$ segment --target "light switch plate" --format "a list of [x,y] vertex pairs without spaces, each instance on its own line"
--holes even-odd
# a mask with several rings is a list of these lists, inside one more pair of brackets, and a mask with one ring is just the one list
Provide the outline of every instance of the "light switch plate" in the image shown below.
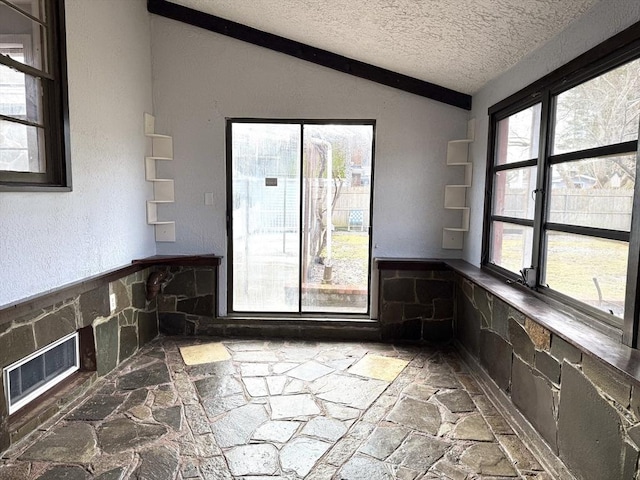
[[117,302],[115,293],[110,293],[109,297],[110,307],[110,311],[111,313],[115,312],[117,306]]

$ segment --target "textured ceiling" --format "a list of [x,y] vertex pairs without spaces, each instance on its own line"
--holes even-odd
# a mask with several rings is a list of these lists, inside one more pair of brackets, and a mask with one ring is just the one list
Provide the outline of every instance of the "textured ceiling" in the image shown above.
[[466,93],[474,93],[486,83],[508,69],[524,56],[553,37],[574,20],[595,5],[600,0],[170,0],[175,3],[377,66]]

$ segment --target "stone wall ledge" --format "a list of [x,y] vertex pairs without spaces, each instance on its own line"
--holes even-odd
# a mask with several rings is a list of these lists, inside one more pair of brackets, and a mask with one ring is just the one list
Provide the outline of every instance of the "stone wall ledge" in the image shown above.
[[0,325],[10,322],[35,310],[41,309],[69,299],[119,279],[153,266],[220,266],[222,257],[211,254],[206,255],[158,255],[132,261],[131,264],[118,267],[96,275],[29,297],[18,302],[8,304],[0,307]]
[[[378,258],[376,262],[378,269],[411,270],[442,268],[451,270],[483,288],[498,298],[580,350],[614,369],[635,385],[640,386],[640,351],[622,344],[620,331],[614,336],[600,331],[587,324],[577,320],[570,315],[561,311],[533,292],[517,284],[508,284],[504,281],[463,260],[454,259],[412,258]],[[583,314],[571,312],[578,317]]]

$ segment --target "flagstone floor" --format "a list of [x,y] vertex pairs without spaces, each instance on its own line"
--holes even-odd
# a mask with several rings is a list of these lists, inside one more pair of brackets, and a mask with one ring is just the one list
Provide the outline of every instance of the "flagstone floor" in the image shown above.
[[45,430],[5,452],[0,470],[0,479],[103,480],[137,479],[154,480],[177,479],[313,480],[336,479],[353,480],[508,479],[551,480],[484,395],[451,348],[368,343],[205,339],[167,337],[158,339],[96,385],[83,402],[47,426]]

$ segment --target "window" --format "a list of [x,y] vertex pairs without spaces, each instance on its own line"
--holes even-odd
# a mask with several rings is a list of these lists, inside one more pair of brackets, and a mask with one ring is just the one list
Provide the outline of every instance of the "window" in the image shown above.
[[590,52],[517,94],[491,108],[490,157],[487,180],[490,193],[487,198],[483,256],[483,267],[527,285],[542,293],[578,308],[614,328],[623,330],[626,344],[634,344],[633,334],[639,306],[635,296],[640,250],[632,225],[634,198],[638,196],[636,182],[638,138],[640,111],[640,26],[636,25],[618,36],[617,44],[626,39],[627,47],[610,51],[598,59]]
[[5,394],[10,415],[21,408],[75,372],[80,368],[78,335],[77,331],[35,352],[29,356],[5,368],[4,373]]
[[70,189],[70,171],[68,159],[68,108],[67,104],[63,1],[53,0],[0,0],[0,190]]

